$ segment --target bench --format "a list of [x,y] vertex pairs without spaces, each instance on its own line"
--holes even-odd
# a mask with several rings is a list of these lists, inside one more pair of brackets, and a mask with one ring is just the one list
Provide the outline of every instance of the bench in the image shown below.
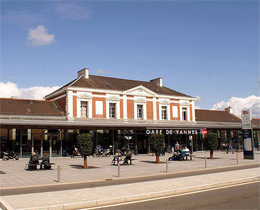
[[186,159],[187,160],[189,156],[190,158],[190,151],[182,151],[177,153],[176,151],[172,157],[169,157],[168,161],[169,159],[169,161],[176,160],[185,160]]
[[181,155],[180,155],[182,160],[184,160],[186,157],[186,161],[187,159],[190,155],[190,151],[181,151]]
[[[28,164],[25,165],[25,169],[28,170],[37,170],[37,166],[40,166],[40,169],[46,169],[50,170],[51,169],[51,165],[49,157],[34,157],[29,160]],[[39,162],[40,161],[42,162]]]
[[[129,164],[132,165],[132,162],[133,160],[131,156],[120,156],[119,159],[119,164],[121,161],[122,164],[127,165]],[[118,161],[118,156],[114,156],[113,160],[112,161],[113,165],[118,165],[116,164]]]

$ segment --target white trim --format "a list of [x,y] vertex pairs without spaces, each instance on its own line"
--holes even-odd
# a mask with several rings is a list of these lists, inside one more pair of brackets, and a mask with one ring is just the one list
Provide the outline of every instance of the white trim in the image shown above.
[[72,118],[73,118],[73,92],[71,91],[67,91],[66,104],[66,109],[67,117]]
[[180,105],[180,121],[184,121],[182,117],[182,108],[187,108],[187,120],[185,121],[190,121],[190,106],[189,105],[185,106],[187,105]]
[[115,119],[120,119],[120,98],[117,96],[111,96],[111,95],[107,97],[106,100],[106,118],[109,119],[110,119],[109,114],[109,104],[112,103],[116,104],[116,108],[115,106],[116,111],[115,115]]
[[86,99],[88,98],[82,98],[78,97],[77,100],[77,118],[81,118],[81,102],[87,102],[88,104],[87,103],[88,107],[87,112],[88,118],[92,118],[92,98]]
[[127,116],[127,96],[125,95],[123,95],[123,118],[124,120],[128,119]]
[[147,120],[147,113],[146,100],[145,98],[137,97],[135,97],[134,104],[134,119],[138,119],[137,116],[137,105],[142,105],[143,107],[143,111],[142,109],[143,113],[142,120]]
[[[139,96],[140,95],[145,96],[149,95],[147,96],[152,96],[157,95],[156,93],[147,88],[142,85],[138,85],[140,86],[137,86],[133,88],[123,91],[124,94],[130,94],[131,96],[131,92],[133,92],[139,89],[140,90],[140,94],[136,94]],[[144,94],[143,92],[147,92],[149,94]]]

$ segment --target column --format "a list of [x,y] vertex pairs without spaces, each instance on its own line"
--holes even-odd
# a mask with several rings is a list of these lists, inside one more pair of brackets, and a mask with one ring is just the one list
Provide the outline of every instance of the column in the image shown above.
[[20,158],[22,158],[22,152],[23,154],[22,147],[22,129],[20,129]]

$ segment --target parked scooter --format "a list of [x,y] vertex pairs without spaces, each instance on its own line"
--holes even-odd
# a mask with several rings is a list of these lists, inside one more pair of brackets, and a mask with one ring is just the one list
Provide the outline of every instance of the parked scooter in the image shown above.
[[72,153],[71,158],[73,158],[77,156],[81,156],[80,152],[79,152],[78,148],[75,147],[73,152]]
[[19,158],[17,154],[15,154],[12,150],[10,153],[6,152],[3,153],[3,157],[2,158],[3,160],[7,160],[12,159],[19,160]]
[[94,151],[93,157],[98,157],[103,155],[104,153],[104,149],[99,145],[97,145]]
[[106,157],[112,155],[112,147],[113,149],[112,145],[109,145],[109,148],[105,149],[103,155],[104,156]]

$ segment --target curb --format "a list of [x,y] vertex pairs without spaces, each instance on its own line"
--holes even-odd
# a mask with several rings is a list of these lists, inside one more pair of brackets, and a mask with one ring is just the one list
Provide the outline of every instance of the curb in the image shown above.
[[260,164],[258,163],[248,163],[250,164],[246,164],[234,165],[224,166],[209,168],[204,168],[191,170],[187,170],[175,172],[166,172],[158,174],[151,174],[135,176],[128,177],[124,177],[108,178],[97,180],[93,180],[74,182],[59,182],[48,184],[33,185],[14,187],[8,187],[0,188],[0,192],[2,190],[17,189],[32,188],[43,187],[52,186],[67,185],[76,184],[87,183],[91,183],[104,182],[108,180],[123,180],[139,178],[157,176],[163,176],[171,174],[177,174],[194,172],[201,171],[205,171],[210,170],[227,168],[234,167],[248,166]]
[[[186,193],[194,192],[202,190],[214,189],[215,188],[228,186],[236,184],[241,184],[256,181],[260,181],[260,176],[256,176],[258,177],[253,177],[247,178],[228,181],[215,183],[211,184],[197,186],[182,188],[174,190],[171,190],[155,192],[130,196],[120,197],[103,200],[97,200],[81,202],[72,203],[55,205],[51,206],[46,206],[29,208],[25,208],[24,210],[68,210],[86,208],[102,206],[114,204],[118,204],[128,202],[146,200],[144,199],[160,198],[160,197],[176,195]],[[10,208],[10,210],[13,210],[13,208]],[[18,210],[22,210],[23,209],[18,209]]]

